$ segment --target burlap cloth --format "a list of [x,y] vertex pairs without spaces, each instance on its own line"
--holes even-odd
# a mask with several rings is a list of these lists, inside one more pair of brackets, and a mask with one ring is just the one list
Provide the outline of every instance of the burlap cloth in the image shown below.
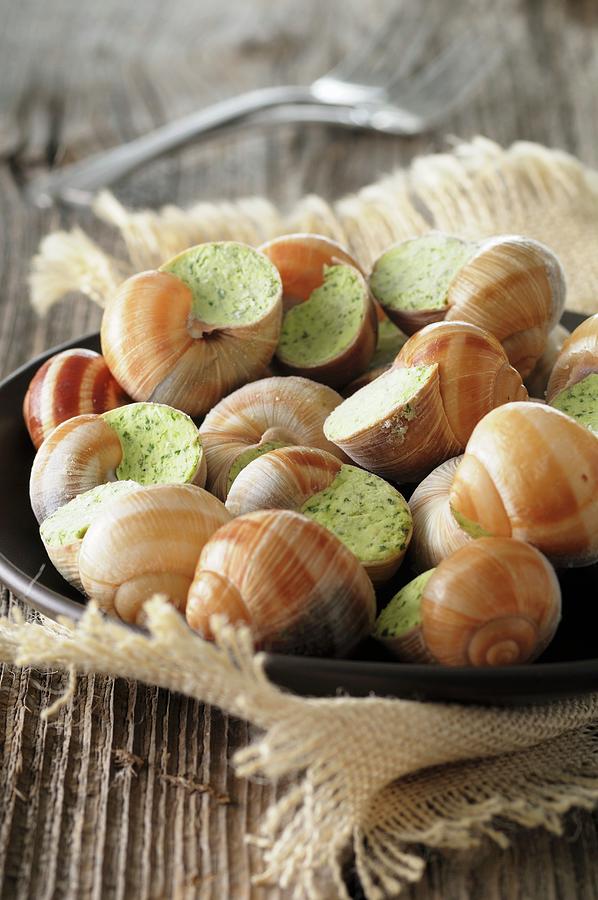
[[[155,684],[216,705],[261,727],[261,739],[236,755],[239,775],[296,776],[293,786],[265,815],[257,842],[263,847],[264,879],[293,887],[296,897],[347,897],[340,867],[352,850],[358,873],[369,900],[395,895],[404,883],[419,879],[424,866],[422,847],[467,848],[486,836],[505,846],[504,822],[543,827],[559,833],[561,815],[573,806],[592,807],[598,799],[598,695],[519,709],[486,708],[379,698],[306,699],[280,691],[264,676],[260,654],[254,655],[248,633],[219,623],[217,645],[203,643],[164,600],[156,597],[147,606],[149,634],[137,633],[104,618],[91,605],[78,625],[16,621],[0,621],[0,658],[10,663],[71,670],[71,692],[59,702],[71,702],[76,673],[101,672]],[[522,142],[505,151],[481,137],[451,153],[417,159],[408,170],[398,172],[333,205],[309,196],[285,217],[263,199],[131,213],[107,193],[97,198],[96,213],[119,229],[126,251],[116,260],[78,231],[47,236],[32,266],[32,301],[42,313],[69,290],[82,291],[100,303],[126,274],[158,264],[194,242],[232,238],[255,244],[285,231],[313,231],[328,234],[348,245],[365,266],[392,241],[436,227],[473,239],[500,232],[523,233],[548,243],[561,256],[568,282],[568,307],[589,313],[598,310],[598,176],[568,155]]]

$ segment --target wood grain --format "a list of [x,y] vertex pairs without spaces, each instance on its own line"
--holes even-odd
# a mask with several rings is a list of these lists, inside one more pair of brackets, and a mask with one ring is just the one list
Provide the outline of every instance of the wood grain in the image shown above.
[[[7,898],[279,898],[292,893],[251,888],[249,877],[259,869],[259,854],[243,842],[280,787],[235,779],[231,764],[233,753],[251,738],[249,726],[217,711],[160,690],[101,677],[79,679],[75,700],[47,723],[38,716],[66,686],[66,675],[5,668],[0,673],[0,894]],[[338,0],[270,3],[266,0],[165,4],[159,0],[127,5],[121,0],[53,0],[51,7],[40,0],[3,1],[0,52],[0,374],[5,374],[46,347],[98,327],[99,311],[76,296],[61,303],[47,320],[38,320],[27,305],[27,262],[47,231],[79,225],[109,243],[114,238],[85,210],[34,210],[24,203],[21,184],[31,175],[133,137],[176,116],[254,85],[313,79],[363,40],[363,36],[394,4],[389,0]],[[137,206],[262,194],[286,208],[308,191],[332,198],[357,189],[419,153],[446,148],[446,134],[469,138],[480,132],[506,145],[515,140],[534,140],[567,150],[598,167],[598,7],[590,0],[527,0],[518,7],[520,39],[482,94],[435,133],[406,141],[303,126],[229,133],[215,141],[193,145],[138,172],[118,188],[119,197]],[[504,852],[489,845],[469,854],[431,855],[423,881],[404,895],[415,900],[573,900],[598,897],[598,817],[579,811],[566,819],[564,836],[512,830],[512,846]],[[471,0],[471,14],[481,14],[481,3]],[[4,611],[15,601],[2,594]]]

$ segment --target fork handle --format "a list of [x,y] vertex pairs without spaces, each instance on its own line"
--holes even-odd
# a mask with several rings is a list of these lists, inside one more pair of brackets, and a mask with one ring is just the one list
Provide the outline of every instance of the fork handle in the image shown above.
[[289,86],[279,86],[257,89],[214,104],[166,124],[145,135],[107,151],[98,153],[84,160],[32,181],[27,188],[28,197],[39,206],[49,206],[57,198],[77,201],[82,194],[92,192],[121,178],[139,166],[182,145],[195,137],[225,125],[234,123],[257,111],[291,103],[309,103],[318,102],[307,87]]

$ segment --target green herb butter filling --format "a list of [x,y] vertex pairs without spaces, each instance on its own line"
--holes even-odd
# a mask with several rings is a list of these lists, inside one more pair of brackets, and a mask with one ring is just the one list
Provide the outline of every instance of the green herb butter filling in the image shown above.
[[594,433],[598,435],[598,374],[594,373],[587,376],[576,384],[558,394],[551,402],[552,406],[575,419]]
[[291,308],[284,316],[277,354],[281,360],[293,365],[317,365],[335,357],[351,346],[359,331],[366,311],[367,297],[361,277],[352,267],[341,265],[325,267],[323,283],[313,291],[307,300]]
[[155,403],[135,403],[104,413],[103,417],[119,436],[123,452],[123,458],[116,471],[117,480],[131,479],[143,485],[167,483],[187,483],[193,480],[200,464],[203,452],[200,435],[197,428],[189,416],[171,407]]
[[421,625],[421,599],[426,585],[435,569],[431,569],[418,576],[402,588],[390,601],[377,618],[372,634],[377,638],[393,638],[402,636],[411,630]]
[[281,283],[277,270],[267,257],[248,246],[231,242],[201,244],[185,251],[161,267],[161,271],[169,272],[187,284],[192,294],[192,316],[198,320],[209,325],[244,325],[259,320],[277,303],[281,293]]
[[252,461],[269,452],[287,446],[281,442],[272,441],[255,446],[249,448],[238,456],[229,471],[227,486],[227,491],[229,491],[233,483],[241,471]]
[[133,481],[119,481],[101,485],[77,496],[46,518],[40,527],[40,534],[45,546],[52,547],[66,546],[76,542],[82,540],[92,523],[113,499],[140,489],[139,484]]
[[381,422],[383,428],[385,418],[400,412],[406,420],[414,415],[414,410],[409,403],[434,376],[438,365],[418,366],[402,368],[392,368],[356,392],[335,408],[325,421],[324,432],[327,438],[333,441],[342,439]]
[[401,554],[406,550],[412,528],[412,520],[409,506],[401,494],[381,478],[351,465],[342,465],[338,474],[327,488],[314,495],[301,507],[300,512],[329,529],[364,563],[383,561]]
[[457,272],[473,254],[474,245],[444,234],[432,234],[408,240],[389,250],[380,257],[375,264],[370,279],[370,287],[375,297],[383,306],[399,310],[441,309],[448,304],[448,289]]

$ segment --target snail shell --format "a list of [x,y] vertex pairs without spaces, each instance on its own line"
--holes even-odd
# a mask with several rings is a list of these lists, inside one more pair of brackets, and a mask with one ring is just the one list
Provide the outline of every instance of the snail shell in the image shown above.
[[44,439],[61,423],[75,416],[88,413],[99,414],[127,403],[129,399],[112,375],[102,356],[91,350],[75,348],[54,355],[39,368],[29,385],[23,404],[23,414],[26,426],[36,449],[40,447]]
[[267,378],[244,386],[224,399],[209,412],[200,428],[208,466],[208,489],[222,500],[228,495],[230,471],[265,451],[288,445],[312,446],[329,452],[341,459],[345,459],[344,454],[323,435],[323,424],[327,416],[342,400],[339,394],[327,386],[296,376]]
[[512,537],[530,542],[540,550],[556,565],[575,566],[588,565],[598,560],[598,441],[592,433],[564,414],[548,406],[531,402],[509,404],[492,411],[477,425],[467,445],[464,457],[454,476],[449,498],[452,511],[460,525],[473,536],[490,535]]
[[[565,302],[565,283],[562,269],[557,258],[546,246],[528,238],[510,235],[491,238],[476,245],[448,235],[434,233],[399,244],[387,251],[375,264],[370,281],[373,292],[391,319],[408,334],[433,321],[444,319],[470,322],[492,333],[503,345],[511,363],[525,377],[530,373],[544,350],[549,332],[559,321]],[[416,276],[408,287],[414,299],[397,303],[397,283],[412,269]]]
[[458,525],[452,513],[449,502],[449,495],[454,475],[463,457],[459,456],[448,460],[436,468],[420,483],[411,496],[409,503],[413,519],[413,534],[409,550],[413,570],[419,573],[426,571],[438,565],[443,559],[471,541],[471,537]]
[[189,593],[186,611],[188,624],[205,637],[211,639],[210,616],[217,613],[225,616],[230,621],[248,623],[258,648],[275,652],[337,657],[347,655],[371,629],[375,614],[375,598],[372,585],[364,569],[351,552],[327,529],[294,511],[286,510],[268,510],[241,516],[219,530],[203,548]]
[[544,398],[550,377],[563,346],[570,333],[563,325],[557,324],[549,334],[545,350],[532,371],[525,379],[525,385],[531,398]]
[[[201,416],[230,391],[258,376],[271,359],[278,341],[282,310],[281,301],[282,287],[277,270],[262,254],[244,245],[233,242],[222,242],[194,247],[169,262],[159,271],[148,271],[129,278],[109,301],[104,312],[101,331],[102,350],[110,370],[134,399],[154,401],[171,405],[193,416]],[[230,309],[224,305],[227,292],[235,299]]]
[[[35,456],[30,479],[30,498],[34,513],[39,523],[75,497],[107,482],[130,478],[141,483],[151,483],[156,480],[166,480],[190,482],[203,486],[206,476],[206,462],[198,430],[189,417],[179,411],[160,404],[130,404],[125,407],[100,415],[81,415],[68,420],[57,427],[43,443]],[[129,458],[135,463],[138,449],[140,456],[144,441],[152,438],[152,432],[140,427],[141,441],[135,442],[135,430],[131,428],[132,437],[124,437],[126,428],[118,424],[121,416],[129,423],[138,418],[142,418],[141,427],[149,417],[152,421],[166,419],[166,425],[160,424],[161,429],[171,424],[169,417],[174,416],[184,429],[185,435],[179,446],[173,448],[173,438],[161,436],[165,453],[178,449],[186,451],[181,456],[182,469],[177,463],[180,476],[164,477],[141,472],[134,475],[127,471],[123,476],[116,470],[126,465]]]
[[576,384],[589,375],[598,372],[598,313],[583,321],[565,340],[552,370],[546,392],[546,398],[549,403],[560,393]]
[[376,347],[378,320],[376,308],[363,275],[350,256],[335,242],[320,236],[296,234],[277,238],[260,248],[278,268],[282,279],[284,316],[276,357],[283,373],[301,375],[337,388],[367,368]]
[[145,489],[134,481],[125,480],[100,485],[83,494],[79,494],[44,520],[40,528],[40,535],[49,558],[62,577],[78,589],[83,591],[79,573],[79,554],[82,540],[93,521],[103,513],[109,503],[119,496]]
[[323,267],[337,265],[348,265],[363,273],[358,263],[341,244],[325,236],[305,233],[296,233],[280,236],[261,245],[258,250],[268,257],[280,273],[283,289],[283,308],[285,312],[293,306],[304,301],[322,282]]
[[219,527],[231,519],[221,502],[204,490],[193,485],[152,485],[114,500],[92,524],[82,542],[79,555],[79,573],[85,593],[104,610],[128,622],[140,623],[143,619],[142,605],[155,593],[165,593],[177,608],[184,610],[188,591],[200,553],[205,543]]
[[400,566],[411,538],[412,524],[408,505],[400,493],[386,482],[360,469],[342,464],[339,459],[324,451],[306,447],[289,447],[272,451],[248,464],[232,484],[225,507],[235,516],[265,509],[293,509],[322,524],[340,539],[358,558],[375,584],[383,583],[393,576]]
[[[403,588],[403,623],[410,627],[393,637],[393,600],[376,623],[375,635],[403,660],[411,662],[436,662],[450,666],[503,666],[529,662],[541,654],[554,636],[561,614],[561,592],[554,570],[544,556],[529,544],[506,538],[481,538],[463,547],[442,561],[435,569],[419,577],[419,584]],[[412,622],[407,621],[406,611],[411,612]],[[401,620],[395,611],[395,626]]]
[[444,322],[429,325],[408,340],[400,352],[392,368],[348,398],[330,414],[324,425],[324,433],[356,462],[374,473],[398,481],[418,481],[443,461],[462,452],[475,424],[493,407],[528,396],[519,375],[509,364],[503,348],[493,336],[474,325],[458,322]]

